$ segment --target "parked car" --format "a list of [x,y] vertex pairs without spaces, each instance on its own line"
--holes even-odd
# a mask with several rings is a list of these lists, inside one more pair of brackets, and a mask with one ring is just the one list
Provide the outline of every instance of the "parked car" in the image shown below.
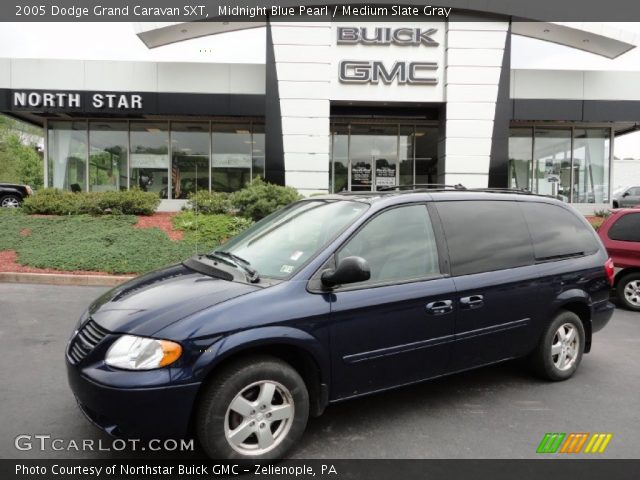
[[14,184],[8,183],[0,183],[0,207],[9,208],[14,208],[19,206],[26,197],[33,194],[31,187],[27,185]]
[[443,188],[434,190],[351,193],[314,197],[294,203],[264,219],[214,251],[150,273],[114,288],[97,299],[80,318],[66,349],[67,379],[82,411],[96,425],[114,435],[158,438],[190,435],[192,427],[209,457],[267,459],[281,457],[301,439],[309,415],[319,416],[328,404],[518,357],[528,357],[537,373],[551,382],[571,378],[592,343],[592,334],[605,326],[615,309],[608,299],[614,268],[596,233],[579,213],[556,199],[531,195]]
[[613,208],[619,208],[640,206],[640,186],[632,186],[630,187],[625,187],[615,190],[612,195],[612,204]]
[[640,311],[640,209],[621,209],[612,211],[611,215],[604,221],[598,231],[600,237],[613,261],[615,268],[614,288],[616,297],[622,305],[631,310]]

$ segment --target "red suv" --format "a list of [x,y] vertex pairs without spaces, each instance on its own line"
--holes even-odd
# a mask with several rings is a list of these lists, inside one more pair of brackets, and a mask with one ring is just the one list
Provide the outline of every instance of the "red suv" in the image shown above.
[[612,259],[616,270],[614,284],[617,298],[625,307],[640,312],[640,208],[614,210],[601,226],[598,233]]

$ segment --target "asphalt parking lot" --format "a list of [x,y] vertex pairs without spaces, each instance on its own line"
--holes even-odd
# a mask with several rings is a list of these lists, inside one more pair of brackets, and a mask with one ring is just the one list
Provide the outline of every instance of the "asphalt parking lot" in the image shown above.
[[[592,352],[585,356],[577,374],[567,382],[549,383],[536,379],[518,362],[511,362],[331,406],[322,417],[311,420],[304,438],[293,456],[301,458],[532,458],[545,432],[609,432],[614,436],[603,456],[607,458],[638,458],[640,439],[640,411],[637,407],[640,396],[640,314],[618,309],[609,325],[595,336]],[[0,284],[0,341],[2,356],[0,375],[0,458],[80,458],[151,457],[151,453],[88,451],[18,451],[13,444],[17,435],[45,435],[80,442],[84,439],[108,441],[108,437],[87,422],[78,410],[67,384],[63,358],[66,341],[80,313],[105,288],[7,284]],[[185,457],[202,455],[197,451]]]

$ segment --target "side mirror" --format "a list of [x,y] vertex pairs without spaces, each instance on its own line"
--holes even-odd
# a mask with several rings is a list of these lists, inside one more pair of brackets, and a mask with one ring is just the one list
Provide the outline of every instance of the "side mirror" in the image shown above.
[[625,192],[622,196],[623,198],[629,196],[630,194],[629,192]]
[[351,256],[343,259],[339,264],[335,270],[327,270],[322,273],[321,278],[322,284],[326,287],[332,287],[336,285],[354,283],[368,280],[371,277],[369,264],[364,258],[356,256]]

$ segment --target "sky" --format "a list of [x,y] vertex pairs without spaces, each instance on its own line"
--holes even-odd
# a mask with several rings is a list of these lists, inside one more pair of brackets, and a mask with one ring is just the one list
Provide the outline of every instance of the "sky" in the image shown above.
[[[265,28],[259,28],[200,38],[149,50],[135,34],[133,23],[102,23],[60,22],[56,23],[0,23],[0,57],[11,58],[52,58],[118,60],[249,63],[265,63]],[[596,55],[543,41],[517,36],[512,38],[512,68],[519,69],[529,68],[595,70],[627,70],[640,71],[640,46],[612,60]],[[640,132],[615,139],[615,155],[621,158],[628,157],[640,158]],[[640,22],[609,23],[615,27],[633,32],[640,36]],[[234,48],[227,48],[231,42]]]

